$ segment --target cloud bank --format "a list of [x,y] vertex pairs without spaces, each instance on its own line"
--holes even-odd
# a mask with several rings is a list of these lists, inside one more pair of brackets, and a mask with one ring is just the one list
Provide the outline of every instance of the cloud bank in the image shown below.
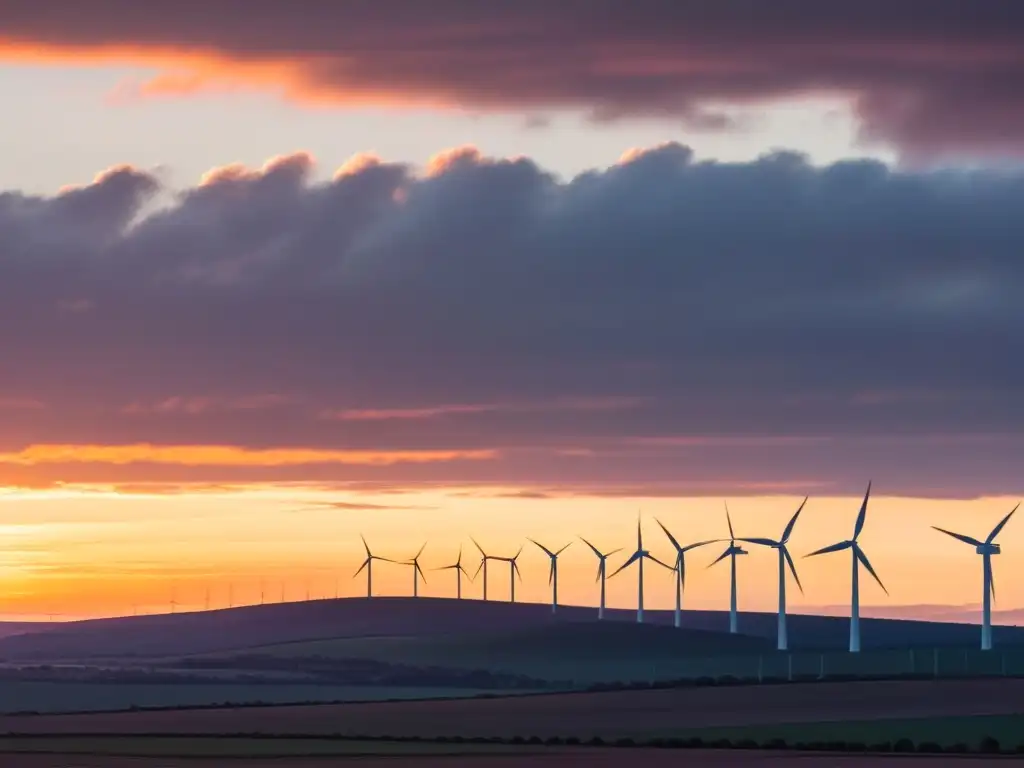
[[631,153],[620,162],[563,182],[527,159],[486,159],[469,147],[442,153],[423,170],[364,157],[349,163],[328,183],[312,182],[313,159],[301,153],[275,159],[261,169],[217,168],[188,190],[167,190],[147,171],[122,166],[50,198],[0,193],[0,404],[0,484],[301,481],[386,486],[463,483],[615,493],[857,493],[870,475],[879,491],[954,496],[1021,491],[1024,286],[1024,172],[910,172],[860,160],[814,168],[798,155],[782,153],[739,164],[696,162],[687,147],[671,145]]
[[862,122],[862,138],[897,146],[908,158],[966,151],[979,154],[1019,152],[1024,144],[1024,7],[1014,0],[986,0],[965,11],[963,0],[779,0],[770,4],[738,0],[637,0],[624,4],[536,0],[506,0],[483,4],[471,0],[356,2],[313,0],[297,7],[264,0],[154,0],[143,5],[119,0],[93,0],[86,11],[71,3],[44,6],[29,0],[4,0],[0,58],[22,59],[96,60],[157,66],[159,74],[139,89],[146,95],[172,95],[240,85],[272,90],[292,98],[350,103],[523,110],[578,108],[604,119],[627,115],[673,117],[705,131],[734,127],[719,106],[834,93],[851,99]]

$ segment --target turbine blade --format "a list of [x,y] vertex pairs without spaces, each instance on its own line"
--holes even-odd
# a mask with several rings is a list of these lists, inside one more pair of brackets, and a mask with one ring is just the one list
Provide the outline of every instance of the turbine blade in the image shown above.
[[486,561],[485,559],[482,559],[475,573],[473,578],[475,578],[480,573],[483,568]]
[[600,551],[590,542],[586,539],[581,536],[579,538],[591,549],[598,558],[604,557]]
[[513,558],[510,562],[514,573],[518,576],[520,581],[522,582],[522,578],[520,570],[516,561]]
[[622,548],[617,548],[613,550],[612,550],[604,555],[605,558],[609,557],[612,555],[616,554],[621,551],[622,551]]
[[466,577],[470,579],[470,582],[475,581],[475,575],[470,575],[468,571],[460,564],[459,569]]
[[804,591],[801,583],[791,555],[784,543],[781,547],[783,555],[802,595]]
[[684,553],[697,548],[707,545],[711,543],[719,543],[722,539],[717,539],[713,540],[707,540],[699,542],[693,543],[683,547],[680,551]]
[[470,537],[472,541],[479,551],[483,557],[484,557],[488,556],[486,554],[479,543],[472,537]]
[[551,585],[554,577],[555,569],[555,564],[553,559],[549,569],[549,579],[548,584]]
[[797,520],[808,500],[808,497],[805,498],[787,525],[780,540],[781,544],[785,544],[788,540],[792,532]]
[[532,538],[528,538],[529,541],[533,543],[541,549],[550,557],[554,556],[553,552]]
[[425,583],[427,581],[424,574],[423,570],[417,561],[414,565],[419,574]]
[[671,543],[674,548],[678,551],[680,549],[680,545],[673,535],[671,534],[667,528],[659,519],[655,518],[656,522],[661,528]]
[[771,539],[765,538],[740,538],[738,541],[772,547],[780,544],[782,542],[777,542]]
[[352,577],[354,578],[357,576],[367,567],[370,562],[369,556],[362,564]]
[[730,555],[732,551],[732,547],[730,546],[715,560],[707,566],[709,568],[725,559]]
[[728,507],[727,502],[725,502],[725,509],[727,517],[727,521],[730,535],[730,541],[735,539],[733,528],[731,521],[731,516]]
[[666,569],[673,571],[677,571],[674,567],[667,564],[651,554],[647,554],[646,558],[660,565]]
[[461,566],[458,564],[449,565],[437,567],[430,569],[433,571],[444,570],[455,569]]
[[994,570],[990,566],[990,571],[989,575],[990,579],[990,590],[992,597],[994,603],[996,599],[996,590],[995,585]]
[[859,546],[854,546],[854,553],[857,558],[875,579],[876,581],[887,595],[889,594],[887,590],[870,563],[866,555]]
[[855,544],[851,541],[845,541],[830,545],[805,555],[804,557],[808,557],[841,551],[850,548]]
[[624,563],[615,571],[611,574],[610,579],[626,568],[635,562],[642,557],[642,550],[638,550]]
[[571,544],[573,542],[570,542],[562,547],[562,548],[556,551],[555,554],[556,557],[566,550]]
[[603,561],[600,561],[598,565],[597,570],[595,581],[595,583],[600,581],[602,571]]
[[364,547],[368,556],[370,556],[371,552],[367,542],[366,541],[365,537],[361,534],[360,533],[360,537],[364,545]]
[[853,539],[856,540],[864,526],[868,502],[871,489],[871,483],[870,480],[856,521],[854,532]]
[[972,546],[982,546],[982,542],[968,536],[950,531],[933,525],[932,528],[947,535],[959,540]]
[[637,533],[637,551],[643,550],[640,516],[638,512]]
[[414,559],[414,560],[418,560],[418,559],[422,554],[427,544],[428,543],[424,542]]
[[986,543],[992,543],[998,534],[1017,510],[1020,505],[1019,502],[1008,515],[1002,519],[998,525],[991,532],[986,540]]

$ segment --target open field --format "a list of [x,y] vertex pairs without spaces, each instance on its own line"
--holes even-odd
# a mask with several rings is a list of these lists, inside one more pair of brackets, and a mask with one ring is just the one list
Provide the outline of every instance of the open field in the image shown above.
[[[0,638],[0,660],[17,663],[107,658],[132,659],[226,652],[299,641],[345,638],[453,636],[480,635],[482,627],[490,635],[573,623],[594,622],[597,613],[593,607],[561,606],[554,616],[547,605],[434,598],[349,598],[251,606],[202,612],[155,615],[36,625],[32,632]],[[861,624],[864,650],[918,647],[977,647],[979,629],[974,625],[866,618]],[[795,651],[841,650],[847,646],[848,619],[840,617],[794,615],[790,617],[790,640]],[[728,624],[727,611],[685,611],[683,627],[724,637]],[[749,640],[773,641],[776,630],[775,613],[741,613],[740,630]],[[1024,628],[994,627],[994,641],[999,645],[1024,644]],[[635,612],[627,609],[609,609],[605,623],[635,624]],[[650,610],[644,616],[651,625],[671,625],[672,611]]]
[[[581,768],[615,768],[638,761],[652,768],[731,768],[782,768],[795,764],[805,768],[948,768],[992,768],[1005,762],[1008,766],[1015,758],[955,756],[881,756],[779,752],[768,751],[620,749],[505,747],[503,751],[438,754],[427,751],[356,753],[310,756],[259,756],[242,754],[209,756],[181,756],[181,764],[193,768],[223,768],[226,758],[234,768],[326,768],[339,765],[379,764],[388,768],[468,768],[479,765],[495,768],[528,768],[532,766],[577,766]],[[136,756],[106,752],[89,754],[73,751],[61,753],[39,754],[0,752],[4,768],[167,768],[169,759],[177,759],[178,755]]]
[[13,717],[0,717],[0,733],[47,734],[241,734],[386,736],[539,737],[562,736],[642,739],[673,736],[700,728],[849,720],[1021,714],[1024,710],[1024,680],[891,681],[649,690],[508,697],[500,698],[254,708]]
[[367,686],[358,687],[338,685],[233,683],[109,683],[14,681],[0,683],[0,713],[23,712],[77,712],[125,710],[135,707],[147,708],[225,704],[274,703],[360,701],[377,701],[387,699],[469,697],[486,692],[476,689]]
[[[356,752],[313,755],[250,755],[243,752],[204,756],[195,753],[131,755],[114,751],[89,754],[81,751],[43,754],[0,752],[4,768],[167,768],[169,759],[179,759],[190,768],[223,768],[226,758],[235,768],[326,768],[330,766],[376,764],[390,768],[468,768],[481,764],[493,768],[527,768],[531,766],[567,766],[611,768],[638,761],[652,768],[725,768],[731,766],[758,768],[784,768],[795,763],[804,768],[940,768],[991,768],[1005,761],[1008,766],[1015,757],[991,758],[963,756],[882,756],[800,753],[767,751],[623,749],[619,748],[505,747],[490,752],[472,751],[442,753],[425,750],[396,752],[385,749],[375,752]],[[103,744],[93,744],[93,748],[105,749]]]

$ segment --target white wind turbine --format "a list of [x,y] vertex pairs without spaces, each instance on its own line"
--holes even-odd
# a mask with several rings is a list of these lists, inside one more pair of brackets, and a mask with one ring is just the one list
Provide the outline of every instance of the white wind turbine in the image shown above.
[[521,545],[515,556],[511,557],[492,558],[494,559],[508,562],[510,566],[510,602],[515,604],[515,581],[517,576],[522,581],[521,573],[517,563],[518,557],[522,554],[523,548]]
[[590,542],[584,538],[580,537],[582,541],[589,546],[599,560],[597,575],[596,581],[600,581],[600,599],[598,615],[599,620],[604,618],[606,585],[606,562],[608,557],[620,551],[622,548],[617,548],[607,553],[603,553],[599,550]]
[[546,553],[550,560],[549,584],[552,586],[552,613],[556,613],[558,604],[558,593],[557,570],[558,556],[570,546],[571,542],[567,544],[557,551],[553,551],[545,547],[534,539],[528,539]]
[[477,570],[473,578],[483,572],[482,595],[483,602],[488,600],[488,570],[487,565],[489,560],[499,560],[499,558],[486,554],[479,543],[471,537],[471,539],[481,554],[481,560]]
[[611,576],[613,577],[635,562],[638,564],[638,596],[637,623],[643,623],[644,609],[644,601],[643,560],[648,559],[672,571],[670,566],[659,560],[648,551],[643,548],[641,526],[640,520],[638,518],[637,529],[637,549],[626,562],[617,569]]
[[778,550],[778,622],[777,649],[784,651],[788,649],[788,641],[786,619],[786,567],[788,566],[799,589],[804,593],[792,558],[787,545],[797,520],[808,499],[805,498],[785,528],[780,539],[776,540],[765,538],[743,538],[742,541],[769,547]]
[[685,586],[685,553],[718,540],[708,540],[681,546],[675,538],[661,521],[656,519],[656,521],[670,541],[676,552],[676,558],[674,567],[675,575],[675,597],[674,626],[678,628],[681,624],[682,598]]
[[360,538],[362,539],[367,556],[360,567],[353,576],[354,579],[365,569],[367,573],[367,598],[372,598],[372,564],[374,560],[394,563],[395,561],[385,558],[373,555],[364,537],[360,534]]
[[730,558],[731,574],[730,619],[730,633],[734,634],[738,633],[738,597],[736,557],[748,554],[746,550],[736,544],[736,539],[731,521],[731,517],[726,503],[726,512],[729,531],[729,545],[717,559],[710,564],[709,568],[726,558]]
[[932,527],[947,535],[964,542],[976,548],[976,553],[983,557],[983,609],[981,635],[981,650],[992,650],[991,600],[995,597],[995,588],[991,557],[1001,553],[1001,546],[994,541],[998,535],[1020,505],[1019,504],[1001,520],[990,533],[984,542],[962,534],[956,533],[936,526]]
[[418,581],[421,576],[426,583],[425,575],[419,563],[419,559],[427,544],[425,542],[421,547],[416,556],[410,560],[404,562],[403,564],[412,566],[413,574],[413,597],[418,597]]
[[869,482],[855,525],[853,538],[820,549],[804,557],[808,557],[851,549],[852,571],[851,614],[849,652],[860,652],[859,571],[860,564],[864,566],[888,596],[887,591],[859,544],[857,540],[864,526],[871,486]]
[[456,561],[452,564],[433,569],[436,570],[453,570],[456,572],[457,592],[457,599],[462,599],[461,579],[463,574],[464,574],[472,580],[468,572],[461,563],[462,548],[460,544],[458,556]]

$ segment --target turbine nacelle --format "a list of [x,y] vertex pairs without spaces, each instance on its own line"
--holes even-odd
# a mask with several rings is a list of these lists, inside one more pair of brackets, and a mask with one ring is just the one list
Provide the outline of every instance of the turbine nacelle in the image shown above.
[[1001,546],[997,543],[982,543],[976,547],[976,553],[980,555],[997,555],[1001,553]]

